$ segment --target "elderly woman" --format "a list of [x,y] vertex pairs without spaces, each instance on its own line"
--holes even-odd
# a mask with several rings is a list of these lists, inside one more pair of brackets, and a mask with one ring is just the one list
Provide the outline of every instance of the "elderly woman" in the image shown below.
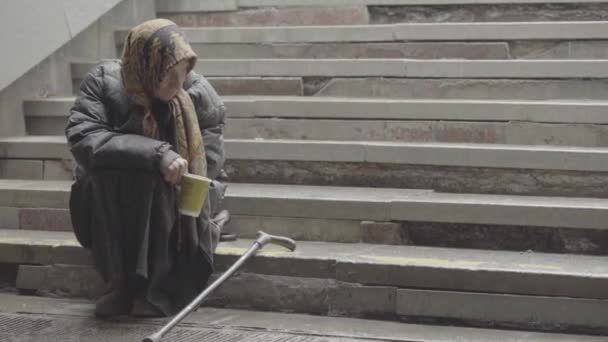
[[86,76],[80,87],[80,92],[72,109],[66,133],[71,150],[78,164],[76,181],[72,187],[70,209],[75,233],[80,243],[91,250],[96,269],[108,285],[107,292],[97,301],[95,315],[103,317],[127,314],[171,315],[184,306],[203,289],[213,269],[213,252],[218,242],[222,226],[229,219],[225,210],[211,218],[218,210],[226,188],[218,180],[212,183],[209,197],[200,216],[196,218],[180,215],[176,208],[176,194],[182,175],[190,173],[217,179],[224,164],[223,138],[225,107],[211,85],[201,76],[192,71],[197,57],[176,25],[171,21],[159,19],[146,22],[132,29],[126,39],[121,61],[106,62],[99,65]]

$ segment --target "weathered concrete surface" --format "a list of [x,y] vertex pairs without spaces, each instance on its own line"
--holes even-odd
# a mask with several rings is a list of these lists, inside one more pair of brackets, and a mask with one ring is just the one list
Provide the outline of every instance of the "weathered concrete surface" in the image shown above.
[[64,209],[48,208],[20,208],[18,212],[19,218],[18,229],[29,230],[62,231],[71,232],[72,228],[71,219],[68,212]]
[[19,209],[15,208],[7,207],[0,207],[0,229],[17,229],[19,226]]
[[176,13],[172,14],[160,13],[160,17],[168,19],[173,21],[180,26],[189,27],[203,27],[208,26],[212,27],[231,26],[274,26],[287,25],[292,26],[315,25],[364,25],[369,23],[369,16],[367,8],[363,6],[344,6],[342,7],[327,7],[273,8],[245,9],[232,12],[211,13],[207,12],[189,13]]
[[104,283],[99,274],[91,266],[62,265],[40,266],[20,265],[17,280],[17,288],[21,290],[34,290],[38,291],[42,294],[48,294],[72,297],[96,298],[103,294],[105,287]]
[[192,0],[181,0],[177,1],[171,0],[156,0],[156,7],[157,13],[168,13],[189,12],[206,11],[210,12],[217,11],[229,11],[238,9],[238,0],[208,0],[204,1]]
[[7,159],[71,159],[71,154],[68,149],[65,136],[15,136],[0,139],[0,158]]
[[[313,44],[309,43],[291,44],[209,44],[200,43],[193,45],[193,49],[201,59],[231,59],[254,58],[400,58],[423,59],[450,58],[475,59],[509,59],[509,46],[505,43],[461,43],[457,42],[423,43],[331,43]],[[593,56],[601,56],[600,52]]]
[[[348,338],[384,340],[403,342],[419,341],[442,342],[457,340],[476,342],[496,341],[517,342],[524,340],[532,340],[542,342],[570,342],[574,340],[582,342],[594,342],[605,341],[605,337],[598,337],[579,335],[553,334],[524,331],[465,328],[452,326],[412,324],[384,321],[297,314],[289,314],[268,312],[201,307],[195,312],[185,318],[184,322],[191,327],[202,327],[226,330],[242,330],[269,331],[342,338],[342,342]],[[11,294],[0,294],[0,312],[12,314],[25,313],[31,315],[49,315],[65,317],[90,318],[95,306],[91,301],[75,299],[22,296]],[[159,321],[145,320],[146,324],[155,325]],[[125,326],[121,321],[119,327]],[[97,326],[104,323],[96,322]],[[116,328],[117,322],[113,322]]]
[[43,174],[45,180],[71,180],[75,179],[76,162],[72,159],[63,160],[45,160],[44,163],[44,176]]
[[458,167],[437,167],[421,165],[398,165],[366,163],[341,163],[321,162],[229,160],[226,169],[232,182],[243,183],[252,182],[268,184],[295,184],[345,186],[390,187],[433,189],[437,191],[460,193],[491,193],[533,195],[607,197],[606,185],[607,179],[604,173],[593,174],[576,172],[560,171]]
[[302,79],[298,77],[228,77],[209,77],[208,79],[211,84],[220,95],[268,95],[291,96],[299,96],[303,94],[303,88]]
[[[289,236],[298,241],[317,241],[354,243],[359,242],[381,244],[483,249],[492,250],[532,251],[551,253],[568,253],[594,255],[608,255],[608,232],[603,229],[574,229],[550,227],[527,226],[524,222],[519,226],[508,225],[438,222],[432,222],[432,217],[426,221],[384,222],[310,218],[234,215],[226,230],[235,233],[241,238],[250,239],[255,238],[257,231],[262,230],[271,234]],[[68,209],[25,208],[17,208],[1,207],[0,212],[0,228],[53,231],[72,231]]]
[[[603,230],[581,230],[575,229],[497,225],[420,222],[407,221],[398,223],[398,229],[387,231],[376,230],[375,239],[383,243],[444,247],[524,251],[531,251],[551,253],[568,253],[602,255],[608,254],[608,234]],[[368,240],[364,238],[364,242],[374,243],[374,240]]]
[[[149,336],[161,328],[161,320],[147,319],[134,320],[126,317],[114,318],[110,320],[94,319],[91,315],[76,317],[72,314],[65,316],[56,315],[6,314],[0,314],[0,320],[10,328],[3,331],[2,337],[6,341],[18,342],[37,341],[64,341],[97,342],[103,341],[124,342],[141,341],[145,336]],[[250,329],[246,327],[232,329],[221,326],[214,325],[202,327],[197,324],[186,326],[178,326],[171,330],[165,340],[194,341],[295,341],[318,342],[358,342],[389,341],[372,338],[368,339],[356,337],[317,335],[312,336],[307,333],[299,331],[288,333],[275,329]]]
[[232,139],[227,141],[227,151],[233,160],[251,160],[260,161],[265,160],[307,162],[333,162],[400,164],[498,168],[511,169],[562,170],[575,171],[604,172],[608,170],[601,159],[608,157],[608,151],[604,148],[596,148],[526,145],[476,144],[424,143],[345,141],[291,140],[264,140]]
[[601,328],[606,327],[606,317],[604,313],[608,304],[606,300],[573,300],[569,298],[541,297],[505,295],[500,294],[468,293],[399,289],[397,293],[397,313],[404,316],[408,316],[449,318],[470,321],[482,321],[491,320],[516,325],[524,325],[535,329],[555,331],[573,330],[582,326]]
[[[322,279],[269,276],[241,273],[223,284],[205,303],[210,306],[303,313],[341,315],[360,317],[379,317],[389,318],[397,314],[409,319],[433,317],[440,318],[445,322],[456,321],[479,326],[495,325],[544,330],[568,330],[574,327],[581,331],[606,331],[606,317],[600,314],[607,306],[606,300],[580,299],[532,296],[520,296],[496,294],[400,289],[385,287],[364,287],[336,282],[330,279]],[[102,293],[103,287],[98,275],[89,267],[62,265],[48,266],[20,266],[18,278],[18,288],[25,290],[35,290],[45,295],[95,298]],[[522,318],[521,310],[528,314]],[[497,299],[502,305],[495,306]]]
[[354,317],[364,317],[393,318],[396,311],[396,288],[392,287],[372,286],[363,286],[356,284],[341,283],[335,288],[330,290],[330,306],[327,313],[331,316]]
[[[606,229],[605,223],[608,218],[608,206],[606,199],[502,195],[438,193],[426,190],[387,189],[379,188],[287,185],[269,184],[245,184],[233,183],[229,187],[225,204],[233,215],[256,216],[276,216],[280,213],[280,217],[351,220],[438,222],[563,228]],[[44,208],[67,208],[70,182],[52,181],[32,181],[0,180],[0,207]]]
[[380,6],[370,8],[371,23],[376,24],[407,22],[455,22],[520,21],[559,21],[606,20],[608,16],[608,5],[604,3],[588,4],[581,3],[569,4],[556,4],[552,3],[542,4],[476,4],[468,5],[456,4],[444,6],[392,6],[388,7]]
[[[352,244],[300,241],[297,251],[291,252],[272,246],[266,248],[243,270],[260,275],[328,279],[372,285],[520,294],[607,299],[604,289],[608,280],[608,271],[604,257],[516,252],[362,244]],[[65,264],[66,254],[80,264],[86,259],[87,253],[74,247],[77,243],[72,234],[59,232],[38,232],[11,230],[2,230],[2,261],[6,262],[51,265],[60,260]],[[220,244],[216,252],[218,270],[224,270],[250,247],[252,241],[242,239],[235,242]]]
[[70,112],[66,112],[66,117],[26,117],[25,119],[26,131],[28,135],[59,135],[64,134],[67,123],[67,116]]
[[261,230],[271,234],[289,236],[295,240],[316,241],[349,242],[359,242],[363,239],[359,221],[353,220],[339,220],[307,218],[280,217],[260,216],[232,216],[232,220],[228,224],[225,229],[230,232],[235,232],[240,238],[255,238],[256,233]]
[[[369,6],[401,6],[424,5],[464,5],[503,4],[536,4],[539,0],[237,0],[239,7],[266,7],[270,6],[285,7],[320,6],[338,6],[350,4],[357,4]],[[601,3],[606,2],[603,0],[547,0],[542,3],[551,4],[574,4]]]
[[[303,95],[303,85],[301,77],[208,77],[207,79],[218,93],[220,96],[231,95],[265,95],[288,96],[299,96]],[[81,81],[79,78],[74,81],[77,88]]]
[[67,208],[69,200],[69,189],[72,182],[64,181],[46,181],[24,180],[10,180],[0,179],[0,206],[5,207],[19,207],[28,208],[32,207],[39,208]]
[[[288,26],[266,27],[223,27],[185,28],[185,33],[191,44],[223,44],[234,43],[238,44],[287,43],[343,43],[354,42],[365,43],[398,41],[421,42],[438,41],[442,42],[453,41],[459,42],[472,41],[487,41],[498,42],[528,40],[604,40],[608,39],[606,32],[607,23],[603,21],[579,22],[556,21],[542,22],[525,22],[517,21],[502,23],[491,22],[487,23],[440,23],[373,25],[315,26],[292,27]],[[116,41],[120,43],[125,39],[127,32],[123,30],[116,33]]]
[[327,279],[303,278],[268,276],[244,273],[232,278],[220,287],[217,292],[213,293],[207,302],[208,305],[217,307],[242,308],[257,310],[293,312],[315,314],[327,314],[332,289],[336,288],[335,280]]
[[[585,100],[573,101],[479,100],[421,99],[399,99],[347,98],[289,96],[223,96],[223,100],[229,111],[229,119],[277,118],[290,119],[361,120],[410,120],[427,121],[431,120],[452,121],[478,121],[493,122],[524,121],[548,123],[608,124],[608,119],[605,114],[608,109],[608,101],[589,101]],[[23,102],[27,118],[59,118],[64,124],[75,97],[59,97],[57,98],[33,99]]]
[[0,178],[7,179],[25,179],[40,180],[44,179],[49,180],[67,180],[72,179],[72,172],[75,166],[73,161],[67,160],[63,161],[53,160],[35,160],[13,159],[0,159]]
[[43,161],[37,160],[6,159],[0,159],[0,178],[27,179],[43,179],[43,171],[44,173]]
[[362,238],[362,242],[368,243],[389,244],[401,245],[402,244],[410,244],[410,240],[407,231],[403,229],[402,224],[398,222],[387,222],[361,221]]
[[511,57],[515,58],[532,59],[604,59],[608,58],[608,41],[604,40],[583,40],[581,41],[523,41],[509,42],[509,50]]
[[479,100],[502,99],[533,100],[574,99],[583,99],[604,100],[608,89],[608,82],[604,80],[524,80],[490,79],[486,80],[478,79],[422,79],[356,78],[350,79],[340,78],[334,78],[315,96],[346,97],[358,98],[363,97],[401,99],[432,98],[451,99],[475,99]]
[[272,77],[360,77],[425,78],[450,78],[461,79],[465,78],[510,79],[600,79],[608,77],[608,61],[602,60],[460,60],[420,60],[398,59],[348,59],[339,59],[202,59],[197,62],[195,70],[203,75],[219,77],[267,76]]
[[[438,142],[457,143],[474,143],[536,145],[577,146],[598,147],[608,146],[608,127],[603,125],[573,124],[542,124],[526,122],[512,122],[508,123],[429,121],[321,120],[299,119],[277,119],[228,119],[225,135],[227,139],[281,139],[353,141]],[[52,132],[50,126],[48,132]]]

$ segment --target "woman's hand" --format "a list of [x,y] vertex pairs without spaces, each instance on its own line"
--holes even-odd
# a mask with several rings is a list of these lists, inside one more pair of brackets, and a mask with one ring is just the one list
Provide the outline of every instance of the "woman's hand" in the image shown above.
[[185,158],[178,157],[171,162],[167,165],[161,165],[161,172],[164,177],[166,181],[172,184],[178,184],[181,180],[182,176],[188,172],[188,162]]

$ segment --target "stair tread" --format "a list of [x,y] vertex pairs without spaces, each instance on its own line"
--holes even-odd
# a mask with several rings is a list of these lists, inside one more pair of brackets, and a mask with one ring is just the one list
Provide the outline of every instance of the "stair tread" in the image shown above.
[[[608,267],[603,256],[596,256],[526,252],[496,251],[432,247],[380,245],[357,243],[344,243],[309,241],[299,241],[296,252],[289,252],[280,247],[270,245],[258,254],[258,258],[267,259],[286,259],[293,260],[335,262],[339,263],[407,267],[423,267],[443,269],[455,269],[464,271],[489,272],[538,273],[590,278],[608,278]],[[0,247],[17,246],[28,248],[43,248],[80,247],[73,234],[74,233],[25,230],[0,229]],[[223,242],[218,247],[215,255],[234,257],[244,254],[254,241],[249,239],[240,239],[233,242]]]
[[[477,194],[439,193],[428,190],[290,185],[231,183],[226,194],[226,206],[236,215],[303,218],[319,218],[349,220],[443,222],[457,223],[559,228],[606,229],[605,223],[608,218],[608,199],[596,198]],[[2,179],[0,183],[0,206],[9,207],[44,208],[67,208],[71,181],[30,181]]]
[[[353,202],[382,203],[386,204],[397,203],[432,203],[462,205],[479,205],[509,207],[552,208],[588,209],[593,210],[608,210],[608,199],[598,198],[543,196],[511,195],[493,194],[441,193],[430,190],[353,187],[329,186],[232,183],[231,183],[227,192],[227,197],[294,200],[313,200]],[[0,179],[0,192],[21,191],[51,191],[61,193],[69,193],[72,181],[30,180]]]
[[[341,145],[403,147],[412,147],[450,149],[484,150],[497,151],[501,150],[524,151],[544,151],[582,152],[608,153],[608,147],[563,146],[559,145],[534,145],[512,144],[474,143],[421,142],[393,141],[373,141],[355,140],[351,141],[345,140],[338,141],[334,140],[317,140],[295,139],[263,139],[255,138],[253,139],[225,139],[229,142],[268,144],[307,145]],[[58,144],[66,144],[67,140],[64,136],[52,135],[32,135],[24,136],[0,137],[0,144],[7,143],[14,143],[35,144],[39,143]],[[0,154],[0,158],[5,157]]]
[[[600,172],[608,171],[608,148],[575,146],[462,143],[427,142],[363,141],[348,141],[281,139],[266,139],[225,139],[229,159],[238,160],[268,160],[369,163],[384,163],[406,165],[424,165],[531,169]],[[27,159],[73,159],[63,136],[23,136],[0,138],[0,158]]]
[[[397,342],[415,341],[438,342],[450,341],[456,336],[462,340],[474,342],[496,341],[515,342],[526,340],[560,342],[578,341],[583,342],[605,341],[605,337],[596,337],[584,335],[505,330],[403,323],[355,318],[329,317],[290,313],[281,313],[246,310],[213,308],[204,306],[185,318],[185,323],[192,326],[211,327],[218,329],[238,329],[281,332],[322,336],[335,336],[360,339],[371,338],[375,340],[385,339]],[[0,294],[0,312],[14,314],[47,315],[51,317],[57,315],[63,317],[89,317],[94,309],[94,302],[80,299],[34,297],[11,294]]]
[[[604,21],[554,21],[532,22],[484,22],[432,23],[406,23],[371,25],[336,25],[255,27],[184,27],[184,32],[191,43],[229,43],[284,42],[352,42],[397,41],[401,40],[416,41],[455,41],[528,39],[601,39],[607,37],[605,27],[608,23]],[[117,31],[117,44],[122,44],[127,31]]]

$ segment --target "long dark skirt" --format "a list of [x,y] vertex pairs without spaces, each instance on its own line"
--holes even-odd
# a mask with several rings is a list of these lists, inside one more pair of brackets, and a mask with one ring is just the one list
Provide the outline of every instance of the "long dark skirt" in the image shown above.
[[91,250],[96,269],[107,283],[116,277],[126,278],[130,287],[137,295],[142,296],[167,315],[172,315],[195,297],[205,286],[213,270],[213,253],[219,238],[219,229],[209,218],[212,212],[213,198],[218,196],[218,183],[216,183],[200,217],[196,218],[176,214],[176,192],[174,187],[162,179],[160,173],[137,170],[97,170],[81,174],[72,188],[70,207],[74,230],[80,243]]

